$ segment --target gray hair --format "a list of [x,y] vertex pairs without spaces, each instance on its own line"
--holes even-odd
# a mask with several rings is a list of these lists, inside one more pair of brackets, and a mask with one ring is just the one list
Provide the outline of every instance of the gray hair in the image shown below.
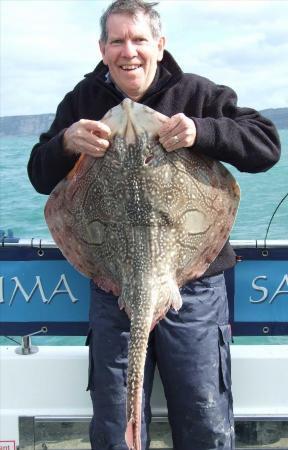
[[102,15],[100,19],[100,26],[101,30],[100,41],[107,42],[108,37],[107,26],[107,21],[110,15],[115,14],[126,14],[135,17],[140,12],[148,16],[151,31],[153,38],[156,39],[161,36],[161,25],[160,14],[152,7],[156,6],[159,2],[145,2],[142,0],[116,0],[110,5]]

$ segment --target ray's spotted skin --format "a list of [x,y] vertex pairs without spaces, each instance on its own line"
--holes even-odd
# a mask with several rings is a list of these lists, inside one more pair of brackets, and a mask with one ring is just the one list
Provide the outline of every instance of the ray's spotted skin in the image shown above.
[[111,128],[110,147],[103,158],[81,156],[73,170],[55,187],[45,207],[45,217],[53,238],[69,262],[82,273],[91,278],[103,289],[119,296],[119,307],[124,308],[131,320],[131,333],[128,360],[126,441],[129,449],[141,450],[140,436],[141,428],[141,400],[147,343],[150,331],[171,307],[178,311],[182,304],[179,287],[188,281],[200,277],[219,253],[228,238],[235,218],[240,196],[238,184],[222,164],[190,149],[182,149],[167,153],[158,140],[158,130],[167,121],[167,117],[143,105],[126,99],[108,112],[101,121]]

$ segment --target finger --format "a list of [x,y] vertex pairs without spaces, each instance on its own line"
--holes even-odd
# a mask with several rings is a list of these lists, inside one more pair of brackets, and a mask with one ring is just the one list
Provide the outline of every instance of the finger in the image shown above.
[[94,157],[103,157],[106,151],[105,149],[102,149],[90,144],[87,143],[78,150],[83,154],[88,155]]
[[176,136],[178,136],[182,133],[187,129],[187,124],[182,122],[180,122],[168,132],[164,135],[161,137],[159,137],[159,141],[163,144],[164,143],[166,144],[169,140]]
[[166,145],[165,149],[168,151],[172,151],[181,148],[191,147],[194,145],[196,137],[196,128],[194,129],[193,127],[188,129],[186,128],[185,127],[184,131],[178,134],[169,140]]
[[105,150],[109,147],[110,143],[111,142],[106,139],[103,139],[97,136],[92,132],[91,131],[90,136],[91,136],[93,140],[90,141],[91,144],[101,149]]
[[74,142],[74,148],[78,151],[82,153],[88,154],[92,156],[103,156],[110,144],[110,142],[106,140],[102,139],[97,136],[93,135],[91,131],[84,130],[78,130],[77,137]]
[[[185,131],[183,132],[177,134],[177,135],[172,137],[167,140],[165,144],[162,144],[166,151],[170,152],[171,151],[182,148],[185,146],[185,141],[186,135]],[[177,138],[177,139],[174,138],[178,137]]]
[[102,149],[95,147],[91,150],[91,156],[96,158],[103,157],[105,155],[106,151],[105,149]]
[[78,133],[79,144],[83,146],[85,146],[85,144],[88,144],[101,149],[105,150],[109,147],[110,143],[107,139],[103,139],[101,138],[97,135],[95,135],[93,131],[88,131],[85,129]]
[[159,137],[162,137],[160,138],[170,135],[168,134],[172,135],[176,127],[180,125],[183,121],[183,117],[186,117],[181,113],[180,113],[171,117],[160,129],[158,133]]
[[81,119],[80,122],[84,127],[86,130],[90,131],[99,136],[102,138],[106,139],[111,135],[111,131],[108,125],[105,124],[99,121],[95,121],[86,119]]
[[164,136],[160,138],[159,139],[160,143],[166,148],[166,147],[176,143],[175,137],[177,136],[179,142],[180,138],[181,135],[181,138],[184,132],[185,134],[185,124],[183,124],[181,123],[173,129],[174,130],[168,133]]

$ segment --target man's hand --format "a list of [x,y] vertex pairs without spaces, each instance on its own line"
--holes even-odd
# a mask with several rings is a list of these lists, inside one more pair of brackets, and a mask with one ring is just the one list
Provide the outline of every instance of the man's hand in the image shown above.
[[65,132],[63,138],[63,145],[65,150],[71,152],[87,154],[94,157],[102,157],[105,153],[110,144],[108,139],[111,133],[110,128],[106,125],[99,121],[81,119],[81,120],[71,125]]
[[170,118],[159,130],[159,141],[168,152],[173,151],[180,148],[193,146],[196,138],[196,128],[193,120],[189,118],[182,113],[178,113]]

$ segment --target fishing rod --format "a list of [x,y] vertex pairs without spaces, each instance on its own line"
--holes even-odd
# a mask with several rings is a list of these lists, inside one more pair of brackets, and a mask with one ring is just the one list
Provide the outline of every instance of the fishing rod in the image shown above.
[[266,233],[264,240],[264,249],[266,249],[266,243],[270,227],[275,216],[282,203],[286,200],[288,196],[288,191],[282,198],[276,207],[271,217],[267,228]]

